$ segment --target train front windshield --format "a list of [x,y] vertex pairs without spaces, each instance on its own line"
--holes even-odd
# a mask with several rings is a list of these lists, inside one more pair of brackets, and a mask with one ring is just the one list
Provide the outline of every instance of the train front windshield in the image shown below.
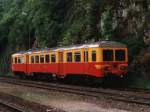
[[115,61],[125,61],[126,54],[125,56],[125,50],[115,50]]
[[111,49],[113,50],[109,49],[104,49],[103,52],[103,61],[125,61],[126,59],[126,53],[125,49],[121,50],[115,50]]

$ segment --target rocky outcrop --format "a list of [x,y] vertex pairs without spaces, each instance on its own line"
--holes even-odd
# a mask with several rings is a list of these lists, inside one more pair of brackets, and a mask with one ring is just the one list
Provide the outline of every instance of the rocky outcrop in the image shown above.
[[146,79],[150,79],[150,30],[145,30],[144,33],[143,39],[145,44],[145,48],[143,48],[137,56],[135,56],[132,62],[129,67],[129,72],[133,72],[132,73],[142,77]]

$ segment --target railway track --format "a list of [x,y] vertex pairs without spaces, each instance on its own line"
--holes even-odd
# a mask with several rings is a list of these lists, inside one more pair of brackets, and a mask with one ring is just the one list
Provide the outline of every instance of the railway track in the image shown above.
[[23,99],[12,95],[6,93],[0,92],[0,112],[63,112],[65,111],[52,107],[43,105],[33,102],[26,100]]
[[100,88],[82,87],[78,86],[68,85],[53,83],[39,82],[27,80],[21,80],[9,78],[0,78],[0,82],[2,82],[12,84],[24,86],[36,88],[42,89],[51,90],[62,92],[69,93],[73,94],[82,95],[93,97],[99,98],[103,96],[104,97],[107,99],[129,103],[133,103],[141,105],[145,105],[150,106],[150,91],[148,90],[143,91],[145,90],[127,89],[110,89]]
[[17,106],[15,106],[5,101],[0,100],[0,107],[2,108],[6,108],[4,109],[12,112],[24,112],[24,109],[21,108]]

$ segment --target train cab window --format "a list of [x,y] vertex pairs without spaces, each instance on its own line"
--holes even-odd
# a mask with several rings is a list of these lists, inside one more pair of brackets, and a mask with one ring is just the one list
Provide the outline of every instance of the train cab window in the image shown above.
[[88,62],[88,51],[84,51],[84,62]]
[[72,62],[72,52],[68,52],[70,53],[67,53],[67,62]]
[[34,56],[31,56],[31,63],[34,63]]
[[125,50],[116,50],[115,53],[115,61],[125,61]]
[[38,63],[39,63],[39,56],[37,54],[35,57],[35,62]]
[[95,62],[96,60],[96,51],[92,51],[92,61]]
[[76,52],[74,55],[74,61],[76,62],[80,62],[81,60],[81,53],[80,52]]
[[54,62],[52,63],[56,62],[56,55],[52,54],[51,57],[51,62]]
[[113,50],[103,50],[103,61],[113,61],[114,57]]
[[17,64],[17,57],[15,57],[15,64]]
[[48,63],[50,62],[50,57],[47,53],[47,55],[45,55],[45,62]]
[[44,63],[44,55],[41,55],[40,58],[40,63]]

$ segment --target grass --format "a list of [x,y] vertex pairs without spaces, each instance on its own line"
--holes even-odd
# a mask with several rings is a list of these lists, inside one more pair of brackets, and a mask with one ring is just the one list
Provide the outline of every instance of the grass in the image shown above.
[[136,76],[131,76],[133,77],[129,77],[127,80],[127,84],[128,82],[129,87],[140,88],[146,89],[150,89],[150,80],[149,80],[145,78]]
[[12,72],[9,72],[4,75],[2,76],[13,77],[14,76]]

